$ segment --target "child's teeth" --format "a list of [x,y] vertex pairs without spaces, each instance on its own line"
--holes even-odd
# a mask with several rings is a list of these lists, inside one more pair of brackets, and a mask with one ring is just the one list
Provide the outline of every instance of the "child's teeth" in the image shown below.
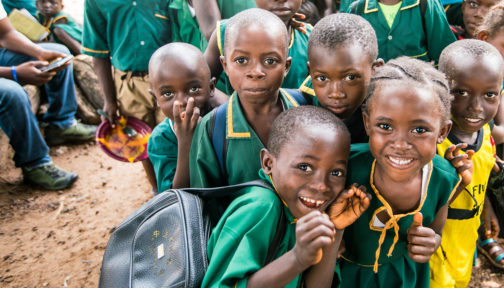
[[404,165],[408,164],[413,160],[410,158],[406,158],[408,159],[403,158],[399,158],[389,157],[390,160],[394,163],[400,165]]
[[466,118],[467,121],[475,123],[480,121],[478,120],[480,119],[471,118]]
[[317,200],[305,197],[302,197],[301,195],[300,199],[305,202],[311,204],[313,204],[315,207],[316,208],[320,207],[325,201],[323,200]]

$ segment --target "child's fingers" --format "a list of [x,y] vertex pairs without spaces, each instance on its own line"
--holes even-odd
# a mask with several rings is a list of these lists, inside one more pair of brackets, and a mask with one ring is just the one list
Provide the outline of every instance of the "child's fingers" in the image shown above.
[[449,160],[453,167],[457,168],[458,167],[464,164],[467,160],[469,156],[470,155],[464,154],[460,154],[455,156]]
[[466,154],[468,155],[467,160],[472,160],[472,156],[474,155],[475,151],[471,149],[472,150],[467,150]]
[[420,263],[426,263],[429,261],[431,256],[432,256],[433,252],[432,253],[424,254],[416,254],[410,251],[410,249],[408,249],[408,254],[409,258],[415,262]]
[[186,118],[185,118],[187,123],[191,121],[194,110],[194,106],[195,106],[194,102],[194,98],[192,97],[190,97],[187,101],[186,109],[185,110],[185,114]]
[[193,111],[193,114],[191,120],[191,125],[192,127],[196,127],[196,126],[199,121],[201,117],[200,116],[200,111],[198,107],[195,107]]
[[181,117],[181,104],[180,102],[176,100],[173,105],[173,112],[174,122],[180,124],[182,120]]
[[445,150],[445,154],[444,158],[450,161],[454,157],[453,152],[455,149],[456,148],[455,145],[451,145]]
[[460,152],[460,150],[467,148],[468,144],[466,143],[460,143],[456,145],[455,146],[455,150],[454,148],[453,155],[455,156],[459,154]]
[[435,231],[428,227],[418,226],[413,226],[413,223],[407,231],[407,239],[409,243],[416,244],[426,244],[429,242],[427,241],[422,240],[422,238],[431,238],[433,242],[434,240],[435,242]]

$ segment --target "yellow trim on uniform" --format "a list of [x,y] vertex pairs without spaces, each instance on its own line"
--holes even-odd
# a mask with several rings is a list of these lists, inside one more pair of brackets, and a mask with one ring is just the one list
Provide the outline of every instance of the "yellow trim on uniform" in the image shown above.
[[216,31],[217,45],[221,56],[223,56],[223,51],[221,42],[222,34],[221,36],[220,25],[220,21],[217,21],[216,26]]
[[280,93],[284,94],[285,96],[291,103],[294,107],[298,107],[299,105],[295,100],[288,92],[281,88],[280,89]]
[[227,113],[227,137],[231,138],[250,138],[251,136],[250,132],[234,132],[233,129],[233,112],[232,108],[233,104],[233,98],[236,93],[233,93],[230,98],[228,102]]
[[155,17],[167,20],[169,20],[169,18],[163,15],[156,13],[154,15]]
[[[362,267],[373,267],[373,265],[367,265],[358,263],[351,260],[347,258],[343,255],[341,255],[339,256],[348,262],[355,264]],[[377,264],[380,266],[383,264]]]
[[451,192],[449,197],[447,201],[448,204],[456,191],[458,187],[461,183],[462,182],[462,178],[460,174],[458,174],[459,180],[455,186],[455,187]]
[[292,28],[291,26],[291,37],[290,42],[288,48],[289,49],[291,48],[294,42],[295,33],[294,32],[295,28]]
[[427,55],[428,51],[427,51],[423,53],[418,55],[410,56],[408,57],[413,58],[417,58],[422,57],[426,55]]
[[447,11],[451,6],[451,4],[450,4],[446,6],[445,5],[444,11],[447,12]]
[[[374,224],[374,220],[378,213],[382,212],[382,211],[387,209],[385,208],[387,207],[383,206],[375,210],[373,214],[369,223],[369,225],[370,229],[374,231],[380,232],[384,229],[381,227],[376,227],[372,224]],[[381,220],[380,221],[381,223]]]
[[404,7],[400,8],[400,10],[404,10],[412,8],[419,5],[420,1],[421,0],[417,0],[417,2],[411,5]]
[[366,0],[365,5],[364,13],[367,14],[372,12],[376,12],[378,11],[378,7],[374,9],[368,10],[368,4],[369,0]]
[[61,19],[67,19],[68,22],[68,17],[64,16],[65,15],[61,15],[57,17],[52,20],[52,24],[53,23]]
[[109,52],[109,50],[95,50],[81,46],[81,49],[84,51],[95,53],[108,54]]
[[[306,76],[308,77],[304,80],[299,89],[302,92],[304,92],[313,96],[316,96],[314,90],[314,89],[307,87],[306,84],[311,78],[311,76]],[[313,84],[313,81],[312,82]]]
[[[379,231],[381,230],[381,234],[379,240],[378,247],[375,253],[375,262],[373,266],[373,270],[376,274],[378,271],[378,262],[380,254],[381,247],[385,239],[386,231],[391,228],[394,228],[395,236],[392,244],[389,249],[387,256],[392,256],[392,253],[399,238],[399,233],[398,235],[399,227],[397,221],[406,216],[415,214],[422,208],[428,193],[428,188],[433,169],[432,159],[429,164],[430,167],[428,176],[425,187],[424,194],[418,207],[414,210],[408,213],[394,215],[391,207],[388,203],[380,194],[373,182],[373,178],[375,169],[376,159],[372,163],[372,169],[370,175],[370,185],[375,193],[375,194],[379,200],[384,206],[386,210],[390,217],[390,219],[385,223],[385,227],[381,228],[376,227],[371,230]],[[380,208],[376,210],[383,211]]]

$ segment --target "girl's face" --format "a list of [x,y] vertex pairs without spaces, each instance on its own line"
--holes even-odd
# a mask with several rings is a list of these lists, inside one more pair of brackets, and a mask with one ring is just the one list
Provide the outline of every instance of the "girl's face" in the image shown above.
[[261,153],[262,170],[271,177],[279,195],[286,204],[294,217],[299,218],[315,210],[324,211],[344,189],[349,155],[350,140],[339,131],[314,127],[313,129],[300,129],[293,138],[282,146],[277,156],[272,155],[264,148]]
[[375,91],[367,113],[363,113],[365,127],[369,137],[369,144],[371,152],[376,159],[376,168],[394,182],[408,181],[419,175],[421,168],[430,162],[436,154],[436,144],[441,143],[449,132],[451,124],[441,125],[442,120],[441,113],[439,109],[440,101],[434,93],[430,90],[417,87],[412,87],[407,84],[396,82],[397,83],[377,87]]
[[41,13],[41,14],[47,17],[52,17],[54,16],[61,11],[63,7],[62,2],[62,0],[39,0],[35,3],[37,8]]
[[498,2],[497,0],[464,0],[461,6],[463,18],[464,27],[468,35],[472,37],[476,37],[475,33],[477,28],[482,22],[484,18],[489,11],[490,8]]

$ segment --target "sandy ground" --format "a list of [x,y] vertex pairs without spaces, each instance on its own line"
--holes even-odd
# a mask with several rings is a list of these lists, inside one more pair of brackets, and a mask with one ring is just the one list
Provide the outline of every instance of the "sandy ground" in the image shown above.
[[[51,154],[55,163],[61,167],[79,173],[79,178],[70,190],[49,192],[23,185],[20,169],[16,169],[11,161],[12,151],[8,149],[7,139],[0,136],[0,155],[5,155],[0,160],[0,287],[97,287],[101,262],[106,245],[111,233],[119,223],[152,196],[149,185],[145,178],[141,164],[122,163],[107,157],[94,143],[75,146],[63,146],[51,148]],[[479,259],[481,265],[473,270],[473,279],[469,287],[504,287],[504,274],[490,265],[481,255]],[[64,0],[65,10],[74,16],[78,22],[82,23],[83,9],[83,0]]]

